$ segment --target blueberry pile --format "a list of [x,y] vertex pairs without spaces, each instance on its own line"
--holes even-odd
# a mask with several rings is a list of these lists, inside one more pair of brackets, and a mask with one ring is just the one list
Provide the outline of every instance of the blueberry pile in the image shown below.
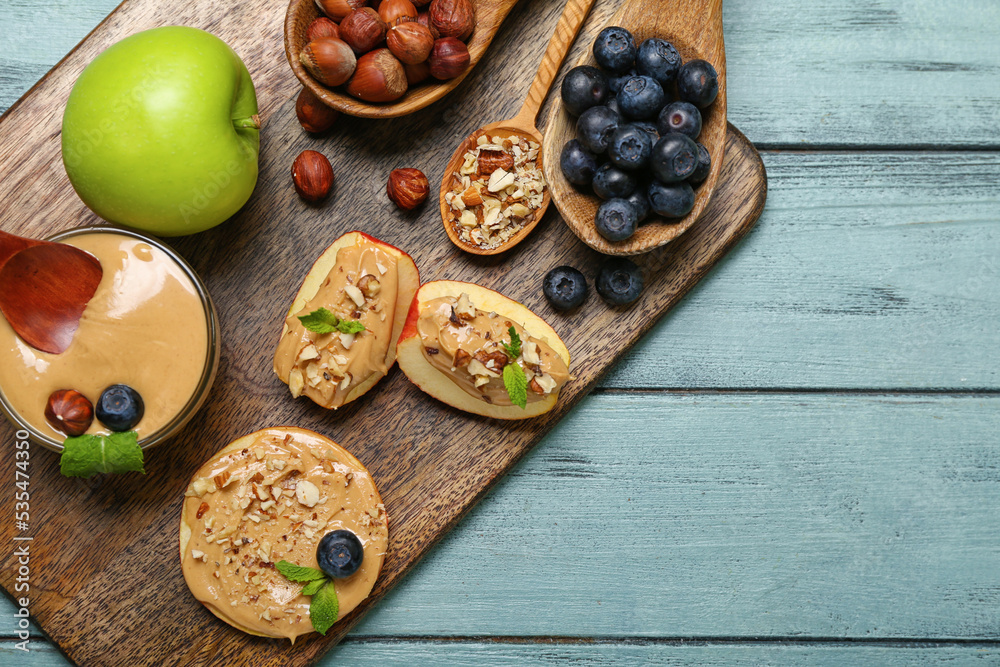
[[718,77],[713,65],[701,59],[683,62],[675,47],[665,40],[651,37],[637,46],[631,33],[622,27],[608,27],[597,36],[593,51],[600,68],[582,65],[571,70],[562,82],[561,95],[566,110],[577,118],[577,137],[566,144],[561,152],[561,168],[567,180],[580,187],[590,186],[603,201],[594,220],[597,231],[611,242],[629,239],[651,212],[666,218],[681,218],[692,210],[695,198],[693,189],[707,178],[711,164],[708,149],[697,141],[702,128],[702,110],[714,103],[718,92]]

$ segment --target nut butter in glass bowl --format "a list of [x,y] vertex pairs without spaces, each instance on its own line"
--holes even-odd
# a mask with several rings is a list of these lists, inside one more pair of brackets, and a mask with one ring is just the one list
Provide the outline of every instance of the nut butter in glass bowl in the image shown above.
[[[58,233],[47,240],[68,243],[96,255],[101,262],[104,274],[94,298],[89,302],[70,347],[60,356],[41,352],[23,342],[0,315],[0,408],[17,430],[26,430],[34,442],[54,451],[62,451],[65,436],[46,421],[44,411],[50,393],[59,389],[75,389],[96,405],[102,391],[112,384],[128,384],[141,394],[146,412],[135,428],[142,448],[152,447],[175,435],[194,415],[207,399],[216,375],[220,353],[219,324],[212,300],[203,282],[181,256],[159,240],[131,230],[104,226],[78,228]],[[96,418],[87,433],[109,432]]]

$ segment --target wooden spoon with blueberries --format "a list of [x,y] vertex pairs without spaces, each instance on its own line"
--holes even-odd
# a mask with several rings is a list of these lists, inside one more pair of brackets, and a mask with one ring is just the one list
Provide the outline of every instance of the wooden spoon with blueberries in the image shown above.
[[541,178],[532,178],[533,171],[540,177],[543,169],[542,135],[536,126],[538,113],[565,58],[595,0],[569,0],[560,18],[523,105],[515,117],[480,127],[459,145],[445,169],[440,191],[440,208],[446,233],[452,242],[461,249],[477,255],[494,255],[514,247],[532,231],[546,211],[550,201],[550,190]]
[[68,348],[79,325],[80,317],[99,286],[103,273],[100,262],[91,254],[70,245],[24,238],[0,231],[0,310],[16,334],[35,349],[54,354],[60,354]]
[[543,150],[545,173],[555,204],[566,222],[578,237],[596,250],[611,255],[636,255],[666,244],[688,229],[701,215],[712,196],[724,159],[726,135],[726,70],[722,18],[722,0],[683,0],[655,3],[627,0],[597,37],[593,47],[562,82],[562,102],[554,105],[548,120]]

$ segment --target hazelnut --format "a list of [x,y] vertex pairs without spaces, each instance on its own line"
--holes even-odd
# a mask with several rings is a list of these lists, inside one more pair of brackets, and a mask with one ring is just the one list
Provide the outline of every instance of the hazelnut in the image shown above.
[[339,115],[337,111],[327,106],[308,88],[303,87],[297,99],[296,106],[296,112],[299,122],[306,131],[313,133],[321,133],[331,128]]
[[464,43],[453,37],[444,37],[435,41],[429,60],[430,72],[433,77],[440,80],[451,79],[460,76],[470,65],[470,55],[468,49]]
[[464,41],[472,34],[475,24],[474,8],[469,0],[432,0],[429,9],[430,19],[442,37],[454,37]]
[[390,174],[387,186],[387,195],[400,209],[411,210],[419,206],[427,199],[430,190],[428,179],[420,170],[412,168],[394,169]]
[[328,37],[339,38],[339,30],[337,24],[327,17],[319,17],[311,22],[307,29],[306,34],[308,41],[312,42],[322,38]]
[[390,29],[387,36],[387,45],[390,51],[403,63],[407,65],[414,65],[426,61],[429,56],[435,41],[430,32],[426,27],[414,22],[398,24]]
[[411,0],[413,3],[418,9],[422,7],[427,6],[430,2],[430,0]]
[[428,28],[432,36],[435,40],[439,39],[441,36],[437,29],[433,24],[430,18],[429,12],[426,11],[418,13],[416,22]]
[[459,348],[456,352],[453,362],[454,367],[463,367],[467,365],[472,360],[472,355],[468,351]]
[[318,7],[329,17],[335,21],[340,21],[353,11],[362,7],[366,4],[366,0],[315,0]]
[[405,72],[401,63],[391,53],[388,49],[378,49],[362,56],[358,61],[354,76],[347,82],[346,90],[351,95],[368,102],[388,102],[396,100],[406,93],[408,86]]
[[49,424],[55,429],[71,437],[76,437],[84,434],[89,428],[93,422],[94,412],[92,403],[78,391],[72,390],[57,390],[50,395],[44,410],[44,415]]
[[366,274],[358,281],[358,287],[365,297],[372,298],[376,296],[380,293],[381,289],[380,281],[372,275]]
[[413,20],[417,17],[418,13],[416,8],[410,0],[383,0],[378,7],[378,13],[381,18],[388,26],[392,26]]
[[404,69],[409,86],[414,86],[430,78],[430,70],[429,65],[426,61],[413,65],[404,65]]
[[332,38],[322,38],[307,45],[300,54],[299,59],[302,64],[320,83],[331,87],[341,85],[351,77],[355,70],[357,63],[356,57],[350,46],[340,39]]
[[352,12],[342,21],[339,27],[340,37],[359,55],[372,51],[385,40],[387,27],[375,10],[369,7],[363,7]]
[[514,160],[513,156],[502,150],[490,149],[481,149],[478,156],[478,174],[489,176],[498,169],[502,169],[508,172],[512,171],[514,167]]
[[294,185],[299,196],[309,202],[317,202],[325,198],[331,191],[334,181],[334,173],[330,164],[326,157],[317,151],[305,150],[297,157],[292,166],[291,172]]

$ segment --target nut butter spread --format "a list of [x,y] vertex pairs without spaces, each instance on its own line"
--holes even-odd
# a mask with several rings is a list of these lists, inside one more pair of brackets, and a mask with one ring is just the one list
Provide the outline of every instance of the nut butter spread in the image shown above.
[[[323,407],[336,408],[348,401],[353,390],[388,373],[387,357],[391,346],[395,345],[392,335],[397,294],[399,288],[397,259],[385,249],[361,236],[358,243],[338,249],[334,267],[312,299],[299,311],[290,313],[285,322],[285,330],[275,351],[274,368],[279,377],[286,378],[293,397],[305,395]],[[367,329],[359,334],[332,333],[322,334],[308,331],[298,318],[324,307],[342,320],[360,321]]]
[[[469,394],[495,405],[512,405],[502,379],[503,366],[515,361],[522,366],[528,381],[527,402],[540,400],[558,390],[569,378],[569,371],[562,357],[542,338],[537,338],[528,333],[521,324],[492,312],[488,313],[475,308],[466,292],[457,297],[439,297],[425,303],[418,317],[417,329],[423,344],[423,352],[429,363],[442,372]],[[522,341],[521,355],[515,360],[509,358],[504,348],[504,343],[510,343],[509,329],[512,325]]]
[[[49,394],[59,389],[76,389],[95,403],[103,390],[112,384],[124,383],[138,391],[145,401],[145,414],[135,428],[140,438],[156,432],[180,413],[197,390],[208,356],[208,326],[206,314],[196,288],[180,266],[162,250],[134,238],[108,231],[76,235],[64,241],[96,256],[101,261],[104,276],[92,300],[88,303],[70,347],[61,354],[48,354],[30,347],[15,334],[6,320],[0,317],[0,386],[12,408],[41,433],[61,441],[65,436],[52,428],[43,416]],[[104,430],[96,419],[88,431],[94,433]]]
[[368,596],[378,575],[388,543],[387,514],[369,473],[356,458],[328,439],[300,428],[275,428],[254,433],[225,448],[197,472],[186,492],[181,521],[181,557],[183,574],[192,593],[216,615],[241,630],[265,636],[294,638],[314,630],[309,615],[310,597],[299,595],[304,584],[291,582],[274,567],[281,560],[317,569],[316,549],[322,537],[332,530],[346,529],[355,533],[365,548],[360,570],[346,578],[333,580],[339,603],[339,620]]

